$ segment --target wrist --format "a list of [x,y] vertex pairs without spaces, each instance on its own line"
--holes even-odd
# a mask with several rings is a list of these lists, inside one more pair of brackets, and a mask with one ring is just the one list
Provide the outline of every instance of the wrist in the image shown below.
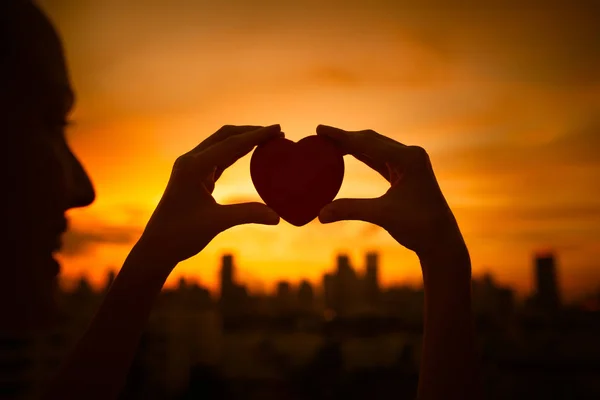
[[426,287],[430,286],[459,287],[470,286],[471,276],[471,261],[468,249],[463,239],[460,235],[450,237],[427,250],[416,254],[419,258],[422,269],[424,284]]
[[160,275],[169,275],[178,263],[179,262],[156,246],[154,246],[144,240],[144,238],[140,238],[140,240],[135,244],[125,262],[135,267],[140,267],[149,273],[154,272]]

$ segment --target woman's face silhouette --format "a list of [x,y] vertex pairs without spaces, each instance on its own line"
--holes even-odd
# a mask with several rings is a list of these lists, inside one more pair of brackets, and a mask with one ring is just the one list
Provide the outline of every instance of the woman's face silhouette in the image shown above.
[[71,208],[87,206],[94,200],[93,186],[79,161],[69,147],[65,137],[65,127],[75,101],[60,40],[51,23],[37,7],[27,2],[18,2],[2,20],[2,39],[7,44],[6,53],[1,56],[9,61],[0,69],[0,78],[6,85],[0,96],[0,116],[2,120],[5,165],[0,171],[1,180],[8,203],[3,209],[2,217],[11,239],[1,245],[6,262],[2,267],[5,271],[1,290],[3,310],[12,315],[16,325],[20,320],[29,325],[41,322],[44,316],[51,314],[58,264],[52,255],[60,249],[60,237],[67,227],[65,213]]

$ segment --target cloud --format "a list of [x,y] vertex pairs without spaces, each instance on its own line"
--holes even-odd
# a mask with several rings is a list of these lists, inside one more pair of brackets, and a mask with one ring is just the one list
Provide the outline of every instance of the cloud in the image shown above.
[[308,78],[318,83],[335,86],[341,86],[345,87],[352,86],[356,86],[364,82],[363,81],[362,77],[350,70],[340,67],[324,65],[311,70]]
[[509,1],[463,2],[459,4],[442,1],[426,1],[420,6],[410,5],[411,1],[387,2],[388,12],[387,20],[394,21],[401,30],[435,49],[449,58],[470,65],[471,73],[468,79],[477,79],[524,82],[543,85],[583,85],[600,81],[600,48],[594,44],[600,40],[600,25],[596,22],[597,6],[591,1],[553,2],[529,1]]
[[541,223],[551,221],[555,222],[567,220],[578,220],[582,222],[586,221],[600,223],[600,204],[560,204],[560,205],[541,207],[524,206],[511,208],[510,215],[513,218],[535,223]]
[[[550,175],[569,170],[578,169],[574,173],[588,175],[591,179],[600,169],[600,119],[596,116],[589,116],[575,123],[571,123],[571,128],[566,131],[560,132],[547,131],[549,139],[529,140],[516,138],[511,129],[518,127],[518,123],[510,121],[502,122],[486,127],[491,131],[496,130],[505,131],[490,140],[483,140],[485,136],[475,141],[462,140],[459,146],[448,151],[435,154],[434,163],[440,163],[447,174],[461,174],[480,175],[485,174],[489,177],[496,175],[509,175],[514,178],[516,174],[524,178],[531,178],[533,174]],[[537,127],[527,127],[527,123],[523,122],[521,129],[525,137],[528,130],[535,130]]]
[[[41,4],[62,22],[86,37],[81,40],[96,39],[116,34],[120,42],[94,42],[118,49],[143,46],[166,34],[176,34],[172,38],[174,43],[198,32],[207,34],[218,29],[243,33],[266,32],[274,35],[287,31],[294,31],[297,36],[322,35],[325,40],[330,32],[343,32],[351,36],[349,41],[377,30],[391,30],[401,34],[409,35],[444,54],[478,60],[489,58],[488,72],[523,78],[528,77],[541,82],[560,81],[586,81],[599,75],[600,48],[595,45],[600,37],[600,28],[596,22],[597,8],[593,1],[578,0],[568,1],[510,1],[495,0],[483,2],[463,1],[460,5],[442,0],[419,2],[411,0],[351,0],[284,2],[274,0],[249,2],[242,0],[221,2],[184,0],[165,2],[141,0],[127,2],[82,0],[75,2],[64,0],[40,0]],[[348,46],[343,40],[339,40],[339,46]],[[92,36],[94,32],[103,32],[101,36]]]
[[549,144],[543,149],[549,157],[556,157],[555,161],[561,160],[567,162],[583,164],[598,167],[600,166],[600,114],[596,114],[579,124],[579,126],[571,132],[561,136]]
[[137,227],[115,226],[99,226],[94,228],[82,229],[72,229],[66,232],[63,238],[63,247],[61,253],[68,256],[73,256],[85,254],[93,247],[97,245],[131,245],[134,241],[138,239],[144,229]]

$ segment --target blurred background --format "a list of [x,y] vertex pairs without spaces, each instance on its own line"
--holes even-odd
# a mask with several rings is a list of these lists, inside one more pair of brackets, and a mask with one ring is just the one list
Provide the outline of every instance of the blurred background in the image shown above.
[[[471,252],[474,280],[474,299],[489,398],[600,398],[600,348],[596,342],[600,327],[600,184],[600,27],[594,2],[493,1],[456,5],[440,0],[412,4],[403,0],[298,1],[110,0],[39,0],[63,36],[77,99],[69,141],[92,177],[98,196],[92,207],[72,211],[61,260],[65,306],[78,322],[88,318],[144,227],[167,182],[173,161],[225,124],[280,125],[292,141],[312,134],[320,122],[350,130],[372,129],[408,145],[419,145],[428,150],[441,187],[454,211]],[[384,396],[393,392],[415,397],[422,317],[421,273],[417,258],[378,228],[358,221],[324,226],[315,221],[299,229],[282,221],[278,227],[242,226],[221,234],[199,255],[179,265],[170,278],[146,334],[127,389],[129,398],[178,397],[197,391],[236,398],[284,398],[289,391],[311,398]],[[250,180],[248,155],[227,171],[217,184],[215,196],[221,203],[260,200]],[[385,193],[387,183],[361,163],[346,156],[346,174],[339,197],[373,197]],[[75,327],[66,334],[75,337]]]

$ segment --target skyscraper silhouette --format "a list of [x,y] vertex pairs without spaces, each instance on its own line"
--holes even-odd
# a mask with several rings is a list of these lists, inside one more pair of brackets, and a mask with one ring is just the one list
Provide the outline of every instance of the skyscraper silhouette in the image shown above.
[[279,281],[277,285],[277,290],[276,294],[277,306],[278,312],[283,313],[288,313],[291,311],[293,303],[292,298],[292,289],[290,283],[286,281]]
[[376,307],[379,300],[379,293],[380,289],[379,284],[379,276],[378,272],[379,266],[378,264],[379,260],[379,254],[375,252],[370,252],[366,254],[366,268],[364,280],[364,290],[365,300],[368,306],[372,307]]
[[558,310],[560,306],[560,300],[557,276],[555,255],[551,253],[536,254],[535,263],[536,303],[541,310],[551,312]]
[[311,284],[307,280],[303,280],[300,284],[298,291],[298,303],[300,310],[304,313],[312,313],[314,309],[314,292]]
[[326,309],[330,310],[335,310],[336,304],[336,276],[330,273],[326,273],[323,277],[324,304]]
[[220,282],[220,288],[221,298],[227,295],[234,285],[234,274],[233,255],[229,254],[222,255],[222,260],[220,274],[221,277]]
[[235,275],[233,255],[229,254],[222,255],[222,260],[220,272],[220,299],[221,311],[224,318],[228,317],[235,313],[236,309],[236,304],[239,291],[235,282]]
[[336,293],[335,310],[338,315],[346,315],[352,312],[356,307],[360,300],[359,297],[359,282],[355,271],[351,266],[349,257],[346,255],[338,255],[337,260]]

